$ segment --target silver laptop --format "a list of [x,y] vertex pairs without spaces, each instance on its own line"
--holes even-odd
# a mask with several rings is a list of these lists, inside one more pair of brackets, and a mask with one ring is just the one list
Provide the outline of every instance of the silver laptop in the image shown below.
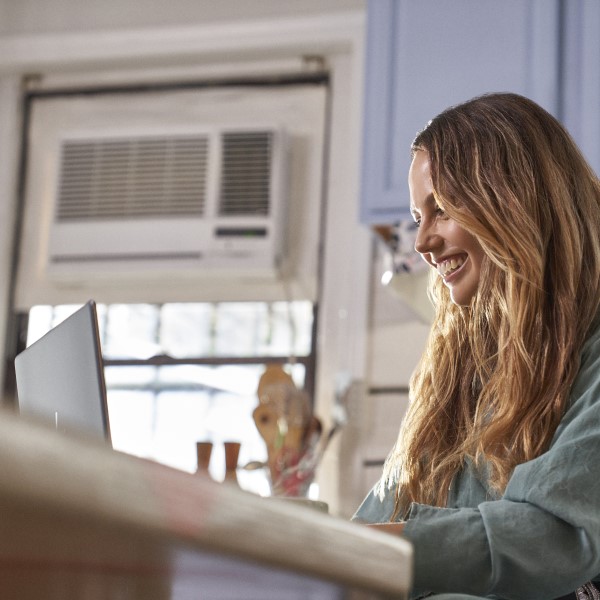
[[15,364],[19,411],[22,415],[46,422],[61,431],[81,432],[111,443],[104,375],[95,302],[90,301],[15,357]]

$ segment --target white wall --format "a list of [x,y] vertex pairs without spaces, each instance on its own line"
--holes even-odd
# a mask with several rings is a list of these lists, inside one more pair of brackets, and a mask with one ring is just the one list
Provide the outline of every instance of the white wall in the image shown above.
[[71,33],[78,31],[124,30],[199,24],[205,25],[254,19],[269,20],[280,18],[300,17],[363,9],[365,0],[172,0],[168,2],[161,0],[105,0],[98,2],[82,0],[0,0],[0,35],[14,35],[60,33]]

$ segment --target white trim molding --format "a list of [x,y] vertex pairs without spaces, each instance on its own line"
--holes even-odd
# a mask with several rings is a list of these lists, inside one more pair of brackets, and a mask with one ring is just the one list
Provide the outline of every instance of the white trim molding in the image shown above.
[[241,56],[253,59],[271,59],[292,54],[328,54],[352,51],[362,40],[364,15],[362,10],[297,18],[285,18],[175,27],[119,31],[81,32],[0,37],[0,74],[51,71],[67,68],[94,67],[159,65],[183,60],[197,63],[233,60]]

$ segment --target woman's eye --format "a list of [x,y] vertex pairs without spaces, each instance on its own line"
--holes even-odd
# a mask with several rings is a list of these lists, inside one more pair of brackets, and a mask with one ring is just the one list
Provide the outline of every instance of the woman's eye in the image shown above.
[[441,207],[437,206],[436,205],[435,212],[437,216],[445,216],[446,214],[444,210]]

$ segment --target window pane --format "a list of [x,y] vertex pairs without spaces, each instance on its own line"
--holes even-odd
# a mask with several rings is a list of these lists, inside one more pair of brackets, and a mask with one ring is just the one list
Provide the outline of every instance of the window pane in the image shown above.
[[312,326],[313,315],[311,302],[277,302],[270,305],[268,326],[269,330],[268,335],[265,339],[266,343],[261,353],[272,355],[294,356],[305,356],[310,354],[311,348]]
[[102,348],[104,355],[111,358],[130,358],[145,359],[160,353],[160,348],[157,341],[158,337],[159,309],[156,305],[140,304],[133,305],[119,304],[109,305],[106,318]]
[[263,346],[268,333],[267,318],[267,305],[263,303],[252,303],[220,303],[217,307],[215,338],[215,354],[223,356],[249,356],[260,355],[259,347]]
[[[196,472],[196,441],[209,441],[214,444],[210,465],[210,475],[218,481],[224,480],[224,441],[234,441],[241,443],[238,465],[241,467],[251,461],[265,462],[266,458],[266,447],[255,426],[252,413],[258,402],[254,393],[245,395],[199,391],[188,392],[170,391],[154,394],[150,392],[138,392],[109,390],[108,399],[113,447],[118,450],[157,461],[188,472]],[[238,480],[242,488],[265,495],[269,489],[266,470],[248,472],[238,469]]]
[[150,392],[128,390],[128,391],[109,390],[107,394],[110,427],[113,447],[117,450],[137,456],[151,458],[153,453],[153,433],[156,420],[154,394]]
[[213,347],[213,323],[215,315],[215,305],[206,303],[199,304],[166,304],[162,306],[160,316],[161,320],[160,329],[160,343],[165,354],[178,358],[212,356],[214,352]]
[[[139,304],[131,305],[119,304],[106,306],[98,303],[97,308],[103,353],[108,358],[125,358],[144,359],[155,355],[166,354],[176,358],[222,356],[308,356],[311,351],[312,321],[312,303],[305,301],[294,302],[256,303],[189,303],[157,305]],[[81,305],[62,305],[58,306],[37,306],[30,309],[27,342],[28,346],[78,309]]]
[[[224,441],[241,442],[239,465],[266,461],[266,448],[251,416],[258,403],[256,394],[259,380],[265,368],[264,364],[250,365],[223,364],[218,366],[187,364],[163,366],[144,364],[138,366],[105,366],[112,438],[115,449],[154,460],[191,472],[196,471],[196,441],[209,441],[213,443],[210,473],[217,481],[224,478]],[[166,354],[178,359],[232,357],[279,357],[310,356],[313,310],[311,302],[247,303],[173,303],[160,306],[147,304],[97,306],[104,358],[146,360],[157,355]],[[28,344],[39,337],[77,309],[79,305],[34,307],[29,314]],[[252,471],[238,469],[238,480],[244,489],[264,494],[268,493],[267,471],[263,469]],[[286,368],[299,389],[305,385],[305,365],[292,361]]]

